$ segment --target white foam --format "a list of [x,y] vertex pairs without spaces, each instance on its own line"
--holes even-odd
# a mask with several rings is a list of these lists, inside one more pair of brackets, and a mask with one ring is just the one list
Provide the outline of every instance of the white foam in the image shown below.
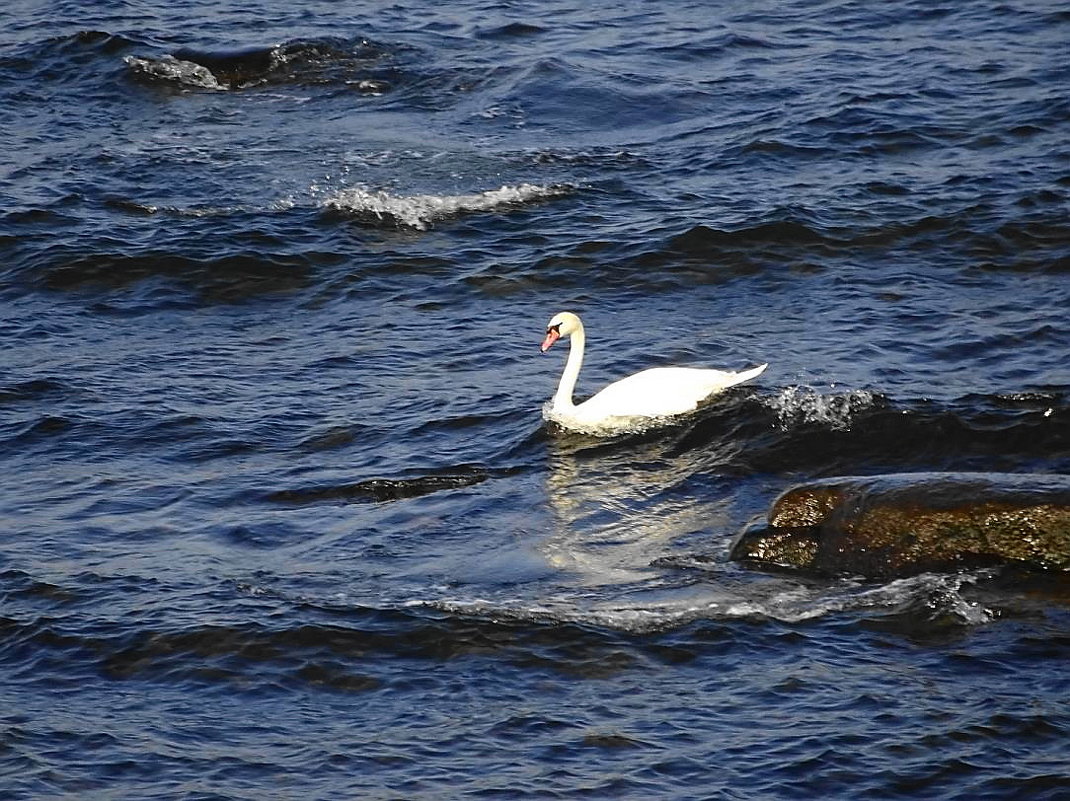
[[159,79],[172,81],[189,87],[224,92],[228,87],[219,83],[212,72],[207,68],[196,63],[179,59],[171,55],[166,55],[158,59],[147,59],[130,56],[123,57],[124,62],[131,70]]
[[986,573],[972,574],[924,574],[877,585],[846,578],[820,587],[777,581],[741,588],[710,589],[706,598],[699,594],[677,599],[633,602],[606,601],[597,594],[566,591],[554,597],[527,600],[518,598],[493,600],[485,598],[412,601],[408,606],[425,606],[456,614],[485,616],[500,620],[535,620],[598,626],[635,633],[642,633],[678,628],[698,620],[772,620],[791,624],[852,612],[904,614],[931,620],[945,619],[966,626],[985,625],[996,617],[991,610],[962,596],[961,586],[974,583]]
[[926,573],[915,576],[893,580],[886,584],[874,585],[853,580],[844,580],[841,584],[819,591],[802,591],[796,596],[786,592],[772,597],[761,604],[760,616],[790,622],[816,618],[847,611],[880,610],[891,612],[917,611],[917,607],[922,606],[928,610],[928,616],[949,615],[964,625],[977,625],[989,622],[992,618],[990,611],[962,596],[959,591],[963,585],[975,583],[979,575]]
[[824,393],[810,386],[784,387],[777,395],[765,398],[763,402],[775,411],[782,427],[786,428],[803,424],[819,424],[837,430],[849,430],[855,415],[859,412],[880,406],[883,400],[881,395],[865,390]]
[[507,205],[529,202],[562,195],[568,192],[568,187],[556,185],[536,185],[527,183],[514,186],[507,185],[477,194],[453,195],[394,195],[385,191],[371,191],[358,187],[345,189],[321,202],[322,207],[359,216],[373,216],[379,220],[419,230],[425,230],[436,220],[464,213],[488,211]]

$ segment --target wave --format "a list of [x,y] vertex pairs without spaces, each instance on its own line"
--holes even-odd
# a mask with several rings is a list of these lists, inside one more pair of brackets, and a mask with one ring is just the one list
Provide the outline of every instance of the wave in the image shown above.
[[157,81],[172,82],[188,88],[216,91],[225,91],[228,87],[218,81],[213,73],[207,68],[197,63],[180,59],[170,55],[166,55],[156,59],[143,58],[132,56],[125,56],[124,62],[134,76]]
[[[775,579],[734,589],[711,589],[709,596],[645,603],[607,602],[594,595],[589,599],[581,595],[544,599],[534,602],[519,599],[498,601],[487,599],[423,601],[408,603],[409,608],[425,607],[457,615],[501,621],[591,626],[638,635],[675,630],[700,621],[727,622],[731,621],[801,623],[854,613],[887,623],[909,617],[917,631],[955,626],[975,626],[991,622],[998,614],[963,591],[995,575],[992,571],[980,571],[970,574],[924,574],[876,585],[853,580],[818,584],[804,584],[785,579]],[[708,566],[679,557],[662,566],[703,570]]]
[[780,471],[798,469],[817,475],[826,475],[927,470],[990,471],[1014,472],[1019,470],[1063,472],[1070,469],[1070,429],[1066,428],[1067,402],[1065,395],[1044,393],[1015,400],[1008,396],[969,396],[946,404],[925,400],[900,400],[867,391],[849,391],[827,395],[805,388],[791,388],[763,401],[774,414],[773,425],[781,434],[761,438],[747,455],[751,467]]
[[744,246],[756,244],[813,244],[826,242],[827,238],[803,221],[791,218],[757,223],[734,230],[723,230],[704,225],[698,225],[681,234],[670,239],[669,244],[673,249],[683,252],[701,253],[713,248],[740,245]]
[[480,483],[488,478],[487,472],[477,470],[470,470],[466,472],[453,472],[445,474],[431,474],[412,478],[390,479],[379,478],[344,484],[338,484],[274,491],[267,496],[266,500],[292,505],[311,504],[327,502],[390,501],[417,497],[448,489],[464,488]]
[[280,198],[267,205],[199,206],[184,207],[172,205],[145,203],[122,197],[112,197],[103,201],[108,207],[134,215],[147,216],[160,214],[177,217],[194,218],[262,214],[288,211],[296,206],[296,202],[291,198]]
[[[856,253],[860,249],[886,249],[905,245],[945,247],[950,241],[970,257],[962,266],[971,269],[1061,273],[1070,263],[1065,251],[1070,243],[1062,215],[1047,202],[1036,202],[1028,216],[1011,217],[982,202],[939,215],[921,214],[911,206],[878,225],[866,225],[797,207],[776,208],[758,217],[730,222],[704,222],[667,232],[647,242],[639,243],[619,261],[642,274],[654,269],[679,271],[687,266],[687,281],[720,281],[750,274],[790,260],[811,260],[818,266],[833,257]],[[866,203],[865,195],[884,196],[895,192],[894,186],[870,184],[862,188],[859,203]],[[1023,205],[1034,201],[1028,194],[1020,199]]]
[[47,289],[55,291],[74,291],[90,288],[103,290],[127,287],[154,277],[168,277],[198,292],[200,301],[236,302],[258,295],[295,291],[309,284],[314,265],[309,258],[300,254],[276,254],[264,252],[240,252],[200,258],[187,254],[151,252],[147,253],[88,253],[70,256],[60,263],[46,266],[42,271],[42,283]]
[[730,476],[764,474],[792,477],[871,474],[878,472],[912,472],[920,470],[1070,472],[1070,433],[1066,392],[1057,389],[1004,395],[971,395],[948,402],[896,397],[869,389],[793,386],[755,392],[725,393],[708,407],[673,427],[592,445],[583,437],[555,438],[555,445],[584,460],[619,461],[624,471],[638,440],[687,461],[690,470]]
[[810,386],[792,386],[783,388],[775,396],[763,398],[763,402],[775,413],[778,425],[785,430],[801,426],[820,426],[832,431],[845,431],[851,428],[852,422],[860,412],[887,407],[887,399],[882,395],[866,390],[848,390],[840,392],[834,391],[827,393]]
[[435,221],[469,213],[482,212],[560,197],[573,191],[571,187],[563,185],[538,185],[525,183],[517,185],[509,185],[475,194],[453,195],[394,195],[384,191],[371,191],[359,187],[347,188],[321,202],[323,208],[350,216],[364,222],[425,230]]
[[385,65],[391,54],[383,47],[365,40],[324,39],[320,40],[296,40],[280,44],[231,50],[208,50],[184,48],[156,57],[128,55],[123,60],[131,76],[149,83],[168,84],[187,89],[218,91],[241,90],[267,85],[288,84],[311,85],[337,85],[363,94],[378,95],[388,91],[397,80],[396,69]]
[[53,83],[70,81],[79,82],[89,77],[95,82],[98,77],[95,71],[86,67],[94,61],[113,62],[116,55],[123,51],[146,43],[122,35],[96,30],[84,30],[72,34],[51,37],[42,41],[28,41],[11,51],[0,55],[0,74],[3,74]]
[[34,379],[8,384],[0,384],[0,403],[10,403],[26,401],[38,401],[54,394],[59,394],[66,389],[66,385],[58,380],[45,378],[43,379]]
[[[586,653],[595,663],[621,645],[616,633],[634,635],[685,632],[678,642],[686,647],[688,626],[704,640],[702,624],[768,623],[809,624],[835,618],[912,637],[932,637],[997,620],[1004,605],[1028,607],[1033,590],[1066,600],[1066,590],[990,571],[951,575],[926,574],[876,585],[846,579],[831,583],[805,584],[779,577],[741,586],[709,585],[704,595],[683,593],[679,600],[624,601],[582,592],[535,599],[427,598],[362,603],[337,592],[325,597],[293,596],[258,583],[235,582],[209,591],[202,600],[213,605],[212,623],[179,615],[169,621],[134,611],[111,619],[106,615],[86,619],[66,610],[109,609],[118,596],[159,591],[155,581],[135,576],[105,577],[87,572],[58,584],[19,570],[0,571],[0,584],[12,608],[0,621],[0,639],[8,668],[21,676],[62,668],[63,674],[201,684],[240,682],[319,684],[341,691],[361,692],[379,687],[384,672],[366,667],[379,660],[408,659],[446,661],[465,655],[494,653],[517,659],[539,658],[541,665],[566,671],[578,670],[577,655]],[[250,621],[244,598],[261,599],[269,609],[288,608],[292,611]],[[677,569],[703,571],[705,567],[680,564]]]

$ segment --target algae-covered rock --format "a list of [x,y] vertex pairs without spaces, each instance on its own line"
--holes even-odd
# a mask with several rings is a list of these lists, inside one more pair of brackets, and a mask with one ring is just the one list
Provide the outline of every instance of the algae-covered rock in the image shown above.
[[1010,564],[1041,570],[1070,571],[1070,476],[1034,474],[962,473],[917,473],[827,479],[796,486],[777,498],[768,515],[768,523],[744,530],[732,548],[731,558],[772,566],[793,567],[821,573],[855,574],[878,578]]

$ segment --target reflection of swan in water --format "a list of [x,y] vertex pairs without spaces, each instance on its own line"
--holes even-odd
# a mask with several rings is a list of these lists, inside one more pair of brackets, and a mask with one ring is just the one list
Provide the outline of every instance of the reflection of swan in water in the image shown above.
[[585,345],[585,330],[578,316],[570,312],[561,312],[550,320],[541,349],[544,353],[560,338],[571,337],[569,356],[557,390],[543,416],[563,427],[591,434],[604,435],[639,430],[695,410],[701,402],[726,389],[755,377],[766,369],[766,363],[739,373],[704,368],[666,367],[647,369],[610,384],[592,397],[577,405],[573,401],[573,394],[583,360]]
[[649,566],[654,560],[670,555],[675,541],[690,534],[728,529],[728,498],[696,498],[690,493],[673,493],[674,489],[692,477],[703,466],[685,454],[670,458],[663,457],[664,443],[641,443],[625,449],[595,449],[572,442],[551,440],[547,480],[548,497],[554,520],[552,534],[540,546],[553,567],[574,573],[584,586],[644,582],[659,577],[660,571]]
[[790,578],[762,579],[738,578],[738,568],[706,562],[700,574],[659,567],[656,559],[710,552],[728,543],[740,524],[733,493],[698,487],[721,460],[707,450],[667,456],[666,441],[642,443],[622,449],[568,439],[551,439],[547,488],[553,519],[552,533],[538,546],[552,566],[562,572],[562,588],[538,598],[537,614],[632,631],[658,630],[696,619],[735,619],[754,616],[788,620],[804,620],[859,603],[864,607],[873,603],[864,592],[857,603],[842,586],[813,585]]

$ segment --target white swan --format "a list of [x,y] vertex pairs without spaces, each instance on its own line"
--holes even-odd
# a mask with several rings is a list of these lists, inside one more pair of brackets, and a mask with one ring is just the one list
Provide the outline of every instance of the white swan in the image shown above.
[[574,404],[572,396],[583,361],[585,342],[584,327],[578,316],[570,312],[560,312],[550,320],[541,348],[544,353],[561,337],[571,337],[569,357],[552,401],[544,409],[544,417],[564,427],[594,434],[642,429],[658,418],[674,417],[695,410],[701,401],[720,391],[758,376],[768,367],[766,363],[739,373],[712,369],[677,367],[650,368],[612,383],[592,397],[578,405]]

